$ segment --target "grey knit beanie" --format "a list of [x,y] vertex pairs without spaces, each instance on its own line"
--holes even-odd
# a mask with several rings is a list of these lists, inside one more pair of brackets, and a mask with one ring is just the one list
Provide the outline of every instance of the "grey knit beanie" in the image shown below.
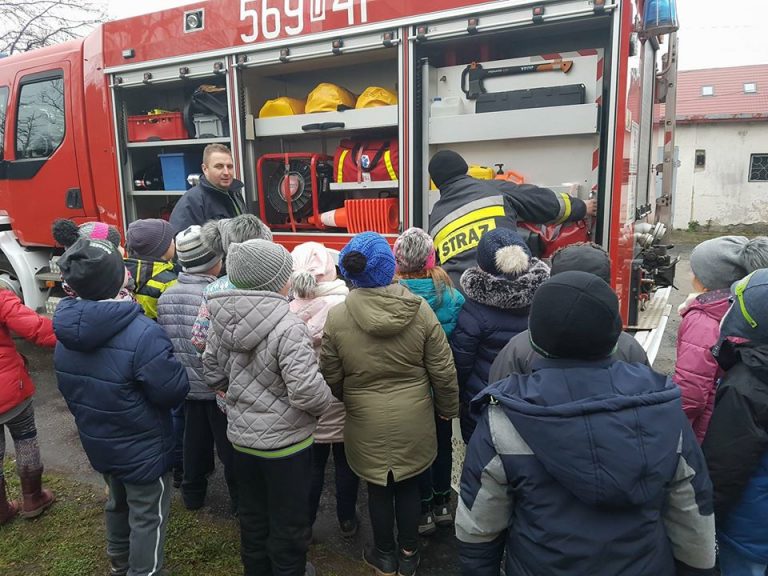
[[228,276],[230,282],[238,289],[279,292],[285,287],[289,280],[293,269],[293,263],[291,255],[283,246],[261,239],[257,239],[239,243],[230,244],[227,256]]
[[202,242],[201,233],[201,226],[193,225],[187,228],[178,234],[175,239],[178,260],[184,272],[191,274],[198,274],[206,272],[210,270],[222,260],[222,255],[216,253]]
[[253,239],[261,239],[272,241],[272,232],[259,218],[252,214],[243,214],[237,217],[208,222],[204,224],[201,231],[203,242],[214,251],[225,256],[231,243],[241,243]]
[[133,222],[128,226],[127,235],[127,247],[130,256],[141,259],[160,260],[168,250],[174,238],[173,229],[167,221],[160,219],[141,219]]
[[721,236],[703,242],[696,246],[691,254],[690,261],[691,268],[694,275],[704,287],[711,291],[729,288],[734,283],[753,271],[768,265],[768,239],[761,237],[750,240],[742,236]]
[[406,273],[419,272],[426,269],[430,269],[435,267],[435,248],[433,240],[425,230],[416,227],[412,227],[404,231],[395,242],[393,249],[396,262],[396,271],[400,273]]

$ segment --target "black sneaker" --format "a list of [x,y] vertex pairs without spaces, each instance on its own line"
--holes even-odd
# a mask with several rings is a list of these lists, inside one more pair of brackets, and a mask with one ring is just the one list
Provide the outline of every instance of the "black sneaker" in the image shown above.
[[384,552],[375,547],[365,547],[363,554],[364,563],[374,570],[376,576],[396,576],[398,567],[397,555],[393,552]]
[[340,522],[340,531],[343,538],[351,539],[357,534],[359,527],[358,521],[356,517],[349,520],[345,520]]
[[429,536],[435,533],[437,529],[432,511],[431,510],[421,514],[418,528],[418,532],[420,536]]
[[129,569],[128,556],[127,555],[123,556],[110,558],[110,576],[126,576]]
[[418,550],[409,555],[400,549],[398,561],[399,567],[398,572],[398,576],[415,576],[420,562],[420,554]]

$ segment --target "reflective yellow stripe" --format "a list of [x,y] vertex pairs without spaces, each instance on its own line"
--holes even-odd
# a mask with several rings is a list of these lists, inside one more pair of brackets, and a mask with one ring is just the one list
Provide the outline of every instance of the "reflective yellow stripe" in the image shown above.
[[391,155],[389,150],[386,150],[384,157],[385,162],[388,173],[391,180],[397,180],[398,178],[397,174],[394,169],[391,160]]
[[349,153],[349,149],[344,149],[341,154],[339,159],[336,182],[339,183],[343,182],[343,169],[344,163],[346,158]]
[[136,301],[140,305],[144,312],[145,316],[151,319],[157,319],[157,297],[139,294],[135,294]]
[[452,221],[444,227],[435,235],[434,242],[437,247],[440,244],[454,231],[475,221],[505,216],[504,206],[498,205],[483,208],[475,210],[467,214]]
[[569,194],[565,193],[560,193],[564,203],[564,213],[561,219],[559,219],[555,224],[560,224],[567,221],[571,215],[572,211],[572,207],[571,198]]

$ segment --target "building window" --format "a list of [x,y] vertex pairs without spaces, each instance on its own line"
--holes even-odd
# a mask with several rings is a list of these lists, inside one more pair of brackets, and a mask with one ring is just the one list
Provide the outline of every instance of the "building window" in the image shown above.
[[751,157],[749,179],[750,182],[768,182],[768,154],[752,154]]
[[699,169],[705,168],[706,160],[706,154],[705,150],[699,149],[695,151],[695,167]]
[[714,96],[714,86],[709,85],[711,86],[702,86],[702,96]]
[[748,82],[743,85],[745,95],[746,94],[750,94],[757,93],[757,84],[753,82]]

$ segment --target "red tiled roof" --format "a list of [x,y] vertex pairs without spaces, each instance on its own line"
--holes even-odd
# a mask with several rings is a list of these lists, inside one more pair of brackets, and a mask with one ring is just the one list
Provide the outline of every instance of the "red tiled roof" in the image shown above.
[[[700,122],[746,120],[768,120],[768,65],[746,66],[685,71],[678,72],[677,96],[677,109],[676,116],[678,122]],[[756,83],[758,92],[749,94],[744,92],[744,83]],[[714,96],[702,96],[702,86],[713,86]],[[664,105],[657,106],[656,117],[660,118],[664,113]]]

